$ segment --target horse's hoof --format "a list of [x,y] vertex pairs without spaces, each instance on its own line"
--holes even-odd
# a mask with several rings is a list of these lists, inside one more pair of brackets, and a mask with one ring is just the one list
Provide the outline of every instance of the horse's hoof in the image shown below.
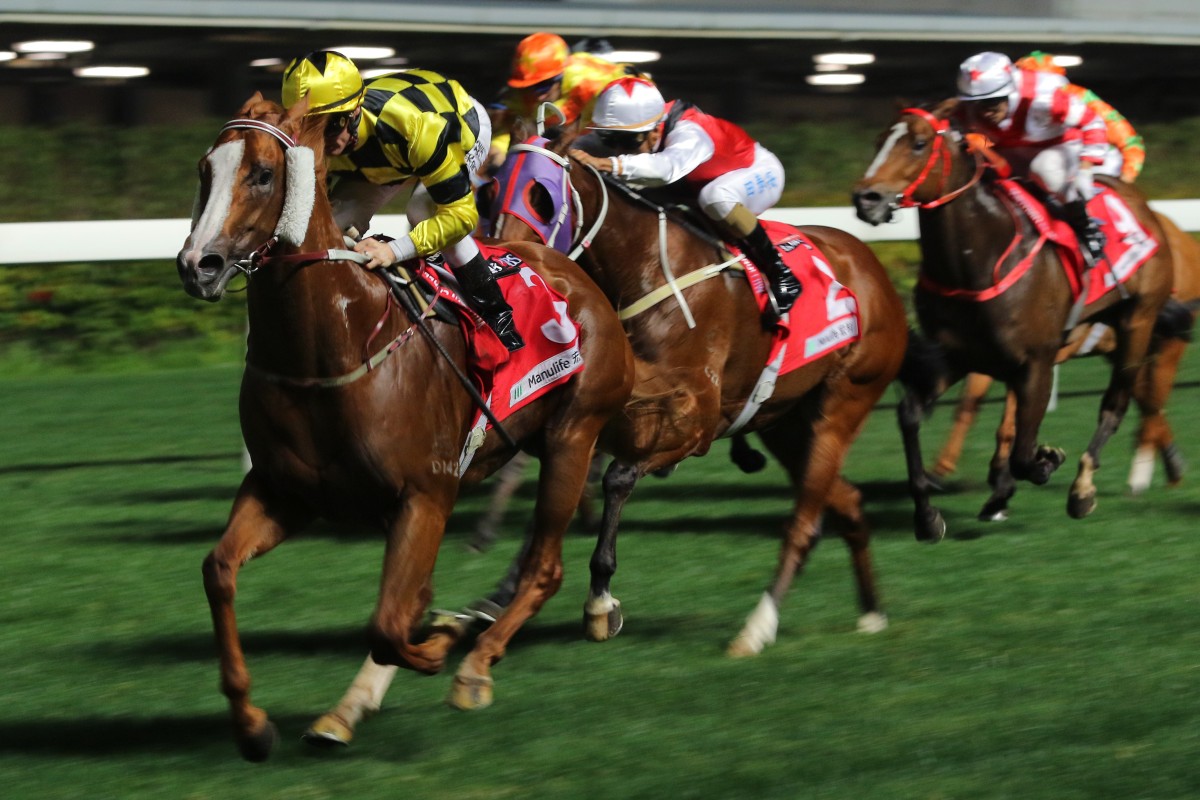
[[353,737],[353,730],[337,715],[331,713],[322,716],[307,729],[302,735],[302,741],[315,747],[328,749],[339,746],[344,747],[348,746]]
[[1068,499],[1067,510],[1070,517],[1074,519],[1081,519],[1092,513],[1095,509],[1097,504],[1096,499],[1096,492],[1094,489],[1089,492],[1081,495],[1070,495]]
[[869,612],[859,617],[856,628],[857,632],[861,633],[872,634],[881,632],[887,629],[888,625],[888,620],[886,614],[879,612]]
[[279,737],[278,731],[274,723],[267,721],[259,730],[244,737],[238,737],[237,744],[240,753],[245,760],[257,763],[267,761]]
[[608,608],[590,608],[590,602],[585,608],[584,620],[585,636],[589,641],[598,642],[606,641],[618,635],[623,627],[623,617],[620,602],[612,597]]
[[491,705],[493,701],[493,679],[485,676],[456,674],[447,703],[454,708],[465,711],[482,709]]
[[1009,517],[1009,513],[1006,501],[995,500],[985,503],[977,517],[980,521],[991,522],[997,522],[1006,521]]
[[744,658],[756,656],[760,654],[762,649],[762,645],[756,646],[751,639],[743,634],[735,638],[727,648],[726,653],[729,657],[736,658]]
[[482,598],[468,605],[464,610],[463,614],[472,619],[484,627],[487,627],[494,623],[505,610],[502,606],[487,598]]
[[915,517],[915,536],[918,541],[931,544],[940,542],[945,536],[947,528],[944,518],[939,509],[931,507],[926,514],[917,513]]

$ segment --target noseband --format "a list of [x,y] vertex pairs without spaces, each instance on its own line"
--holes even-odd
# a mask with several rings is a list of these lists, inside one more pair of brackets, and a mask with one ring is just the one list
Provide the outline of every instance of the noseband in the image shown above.
[[274,234],[245,258],[234,263],[234,267],[248,278],[268,263],[307,263],[324,260],[349,260],[364,264],[367,259],[359,253],[347,250],[330,250],[271,257],[270,252],[279,241],[299,246],[306,235],[314,201],[315,189],[315,172],[311,148],[301,147],[295,138],[272,124],[256,119],[233,119],[221,128],[220,134],[232,130],[252,130],[269,134],[282,145],[286,158],[288,179],[283,209]]
[[[946,142],[952,131],[948,121],[937,117],[928,111],[920,108],[907,108],[902,110],[901,115],[911,114],[925,120],[933,129],[935,134],[929,155],[918,176],[900,193],[896,205],[903,208],[914,207],[924,210],[936,208],[952,200],[976,184],[980,179],[986,167],[986,162],[973,150],[971,151],[976,161],[976,171],[971,180],[956,189],[946,192],[946,186],[953,161],[953,154],[950,149],[951,145]],[[940,157],[942,166],[937,199],[922,204],[912,196],[924,184]]]

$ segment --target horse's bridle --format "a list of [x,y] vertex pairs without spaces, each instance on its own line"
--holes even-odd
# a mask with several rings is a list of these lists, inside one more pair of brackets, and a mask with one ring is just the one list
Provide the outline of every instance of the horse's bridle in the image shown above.
[[[903,208],[916,207],[923,210],[936,208],[949,202],[969,189],[980,180],[987,165],[984,159],[975,151],[971,152],[976,161],[976,170],[974,176],[962,186],[947,192],[946,186],[953,161],[953,154],[950,149],[951,145],[946,140],[953,134],[948,120],[939,118],[925,109],[911,107],[902,110],[901,115],[914,115],[928,123],[933,129],[935,134],[928,158],[917,177],[899,194],[896,205]],[[938,197],[931,201],[922,203],[914,199],[913,195],[924,183],[938,161],[940,155],[942,164]]]
[[[370,258],[353,250],[339,249],[332,249],[307,253],[273,256],[269,253],[281,239],[278,228],[275,233],[256,248],[245,258],[234,263],[234,268],[243,273],[248,280],[257,271],[270,263],[289,264],[305,264],[328,260],[347,260],[364,265]],[[299,145],[296,139],[276,126],[261,120],[240,118],[231,120],[222,127],[220,133],[232,130],[253,130],[266,133],[276,139],[281,145],[286,153]]]

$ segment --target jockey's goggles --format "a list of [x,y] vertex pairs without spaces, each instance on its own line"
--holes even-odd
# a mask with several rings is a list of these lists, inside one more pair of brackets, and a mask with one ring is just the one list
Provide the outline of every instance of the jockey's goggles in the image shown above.
[[636,132],[612,129],[594,129],[594,133],[602,144],[611,149],[618,151],[637,150],[647,138],[648,132],[644,131]]
[[326,115],[328,118],[325,129],[325,136],[330,139],[335,138],[341,134],[352,122],[356,122],[361,112],[361,107],[351,112],[342,112]]
[[561,84],[562,76],[560,75],[533,85],[523,90],[536,97],[540,97],[545,96]]

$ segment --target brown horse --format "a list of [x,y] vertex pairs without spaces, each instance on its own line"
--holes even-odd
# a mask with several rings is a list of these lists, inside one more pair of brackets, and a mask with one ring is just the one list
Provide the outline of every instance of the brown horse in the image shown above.
[[[1162,459],[1167,484],[1174,487],[1183,479],[1184,463],[1163,410],[1189,339],[1186,335],[1159,335],[1154,346],[1155,357],[1143,367],[1134,389],[1134,399],[1142,416],[1135,438],[1135,451],[1127,481],[1130,492],[1136,495],[1148,489],[1152,478],[1156,456]],[[1174,298],[1186,305],[1180,323],[1187,328],[1194,324],[1194,306],[1200,299],[1200,242],[1180,229],[1169,217],[1155,212],[1167,236],[1173,261]],[[964,382],[951,429],[931,469],[934,476],[943,477],[955,472],[968,433],[979,413],[981,404],[993,380],[989,376],[971,372]],[[1067,359],[1092,354],[1110,354],[1115,347],[1116,340],[1111,329],[1099,324],[1081,326],[1071,333],[1055,359],[1060,363]],[[1007,392],[1001,423],[996,433],[996,450],[992,462],[992,470],[1000,468],[1007,459],[1015,432],[1015,400],[1012,392]],[[1004,512],[996,508],[991,519]]]
[[[224,534],[204,563],[203,573],[220,655],[222,690],[229,700],[237,743],[244,758],[266,759],[278,735],[264,711],[254,706],[233,607],[238,571],[251,557],[263,555],[317,517],[368,521],[382,527],[387,539],[379,599],[368,630],[373,665],[400,665],[428,674],[441,670],[453,639],[435,630],[423,639],[418,628],[431,597],[434,561],[461,482],[479,480],[508,461],[516,449],[491,431],[461,476],[458,459],[476,413],[471,396],[454,372],[467,369],[468,346],[459,325],[411,318],[397,310],[386,281],[349,260],[324,191],[323,124],[320,117],[304,118],[304,102],[288,112],[255,94],[223,130],[199,165],[198,216],[176,263],[187,293],[209,301],[220,299],[232,274],[248,273],[249,346],[240,402],[241,427],[254,465],[241,484]],[[583,489],[591,453],[604,424],[624,406],[632,385],[632,355],[619,322],[602,292],[566,257],[542,246],[518,243],[509,248],[568,301],[570,315],[580,328],[580,348],[586,368],[503,422],[512,441],[542,457],[532,544],[516,598],[496,624],[482,634],[456,674],[450,702],[465,708],[485,705],[491,698],[490,666],[500,659],[511,636],[557,589],[561,581],[561,539]]]
[[[1026,260],[1038,238],[1029,217],[1012,212],[994,190],[979,150],[968,148],[962,135],[951,123],[957,103],[951,99],[932,109],[906,109],[880,137],[880,149],[866,175],[857,183],[853,195],[859,218],[875,225],[886,221],[901,203],[920,208],[921,279],[915,293],[915,306],[923,332],[945,351],[948,372],[941,391],[970,372],[982,372],[1004,382],[1016,395],[1016,432],[1006,470],[998,478],[994,495],[1012,495],[1014,477],[1043,485],[1065,458],[1063,451],[1037,444],[1037,435],[1051,391],[1053,366],[1073,313],[1071,285],[1054,246],[1041,247],[1031,261]],[[1124,292],[1111,291],[1081,310],[1078,320],[1105,323],[1115,331],[1112,377],[1101,404],[1098,427],[1081,459],[1067,505],[1070,516],[1083,517],[1095,509],[1094,471],[1099,467],[1099,453],[1125,414],[1140,370],[1148,355],[1156,318],[1171,293],[1172,267],[1168,240],[1142,195],[1124,183],[1113,187],[1159,244],[1157,252],[1124,285]],[[908,394],[900,412],[912,493],[919,510],[928,503],[929,480],[922,467],[918,441],[921,406],[933,400]]]
[[[754,655],[775,639],[780,604],[815,543],[820,519],[826,510],[840,523],[851,554],[860,605],[859,630],[874,631],[885,626],[871,567],[869,541],[859,492],[839,474],[845,456],[879,397],[900,369],[907,339],[902,304],[879,261],[865,244],[842,231],[821,227],[800,228],[827,259],[836,280],[856,293],[862,338],[779,377],[773,391],[754,411],[752,401],[767,363],[773,333],[763,329],[753,294],[739,267],[719,243],[563,156],[579,141],[568,132],[542,147],[525,143],[531,157],[546,158],[568,167],[570,194],[559,201],[578,206],[576,242],[587,242],[578,259],[621,313],[638,362],[634,392],[624,414],[612,421],[614,462],[604,478],[605,501],[599,540],[591,561],[592,580],[584,614],[588,638],[601,641],[617,634],[623,623],[619,602],[609,592],[616,566],[616,537],[621,512],[637,481],[646,474],[666,472],[688,456],[705,454],[717,437],[754,430],[789,473],[796,499],[774,580],[728,650],[732,655]],[[525,182],[500,196],[522,196],[542,219],[557,219],[558,212],[543,183]],[[538,235],[518,218],[506,213],[498,224],[504,237],[534,238]]]

